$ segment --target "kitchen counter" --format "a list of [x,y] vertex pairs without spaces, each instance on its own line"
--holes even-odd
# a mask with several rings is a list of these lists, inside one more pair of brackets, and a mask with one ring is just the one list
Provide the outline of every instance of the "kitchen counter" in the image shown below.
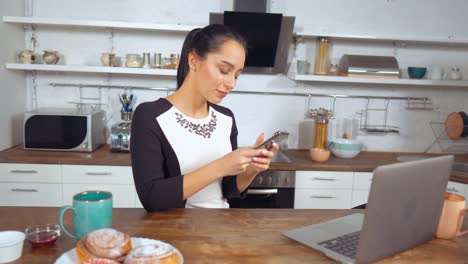
[[[169,243],[179,249],[183,255],[186,263],[321,263],[336,263],[317,251],[282,236],[280,232],[357,212],[360,210],[308,210],[286,209],[177,209],[164,212],[147,214],[143,209],[113,209],[113,227],[132,236],[158,239]],[[427,243],[381,261],[381,263],[462,263],[468,259],[468,235],[454,240],[447,240],[435,239]],[[29,207],[0,207],[0,215],[9,217],[0,217],[0,225],[3,230],[22,230],[31,225],[39,223],[55,223],[59,208]],[[14,263],[26,263],[30,264],[47,263],[52,263],[65,252],[75,247],[76,241],[63,234],[53,247],[33,249],[26,240],[22,257]],[[71,215],[65,215],[65,226],[71,227]],[[466,217],[464,224],[468,224]]]
[[[305,170],[328,171],[349,171],[372,172],[377,166],[399,162],[397,158],[401,155],[435,156],[437,154],[404,153],[388,152],[369,152],[363,151],[356,157],[352,159],[343,159],[332,156],[327,162],[322,163],[311,161],[308,150],[294,149],[283,151],[291,161],[290,163],[273,163],[269,166],[271,170]],[[98,165],[119,166],[131,166],[130,156],[129,153],[114,153],[110,151],[110,145],[103,145],[95,151],[91,153],[66,152],[44,151],[26,151],[20,145],[0,152],[0,163],[25,163],[50,164]],[[468,183],[468,175],[453,174],[450,180],[463,183]],[[456,160],[468,162],[468,154],[462,154],[460,155],[455,155]]]

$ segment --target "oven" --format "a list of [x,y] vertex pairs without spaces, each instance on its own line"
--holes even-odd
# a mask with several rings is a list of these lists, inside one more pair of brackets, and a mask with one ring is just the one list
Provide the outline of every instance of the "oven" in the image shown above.
[[268,170],[258,174],[247,190],[247,196],[243,199],[235,198],[237,199],[229,199],[230,208],[294,208],[294,197],[295,175],[295,171],[274,171]]

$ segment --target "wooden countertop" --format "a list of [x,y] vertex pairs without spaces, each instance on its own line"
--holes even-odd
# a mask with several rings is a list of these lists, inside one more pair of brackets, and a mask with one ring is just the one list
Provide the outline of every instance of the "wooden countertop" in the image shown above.
[[[310,159],[308,150],[294,149],[283,152],[291,159],[292,163],[271,163],[270,170],[301,170],[334,171],[349,171],[372,172],[377,166],[399,162],[396,158],[400,155],[415,155],[434,156],[439,154],[406,153],[386,152],[369,152],[363,151],[356,157],[352,159],[345,159],[337,158],[332,155],[328,161],[323,163],[315,162]],[[114,153],[110,151],[110,145],[103,145],[95,151],[90,153],[43,151],[38,151],[24,150],[21,145],[0,152],[0,163],[25,163],[50,164],[98,165],[119,166],[131,166],[130,153]],[[464,183],[468,183],[468,175],[457,174],[453,174],[451,180]],[[468,162],[468,154],[455,155],[457,160]]]
[[[280,232],[357,212],[360,210],[309,210],[287,209],[178,209],[165,212],[147,214],[143,209],[133,209],[113,209],[113,227],[132,236],[158,239],[171,244],[181,251],[186,263],[273,263],[335,263],[330,259],[312,249],[282,236]],[[468,258],[468,235],[454,240],[446,240],[436,239],[415,248],[385,259],[380,263],[464,263]],[[0,207],[0,215],[9,217],[0,217],[0,225],[2,230],[17,230],[21,231],[34,224],[43,223],[57,223],[58,208],[24,207]],[[38,248],[34,249],[25,241],[22,257],[13,263],[26,263],[30,264],[47,263],[52,263],[65,252],[75,247],[76,241],[63,234],[53,247],[47,248]],[[65,225],[71,229],[71,215],[65,215]],[[468,224],[466,217],[464,224]]]

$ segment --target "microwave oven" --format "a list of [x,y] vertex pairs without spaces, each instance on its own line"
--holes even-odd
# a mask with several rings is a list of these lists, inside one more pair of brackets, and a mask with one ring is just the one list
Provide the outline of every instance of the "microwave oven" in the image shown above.
[[86,111],[71,109],[38,109],[40,110],[24,113],[24,149],[29,150],[66,151],[87,152],[91,152],[106,142],[105,111]]

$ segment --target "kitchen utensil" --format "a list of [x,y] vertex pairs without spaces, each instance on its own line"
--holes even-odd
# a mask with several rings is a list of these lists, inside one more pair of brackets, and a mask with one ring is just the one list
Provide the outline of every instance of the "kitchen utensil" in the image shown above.
[[454,67],[453,66],[451,70],[447,75],[447,79],[452,80],[461,80],[462,78],[462,74],[459,68]]
[[444,71],[443,67],[439,66],[432,66],[431,70],[431,74],[430,78],[433,80],[439,80],[443,79],[444,75]]
[[0,263],[6,263],[11,262],[21,257],[25,235],[24,233],[17,231],[0,231]]
[[358,55],[351,55],[345,54],[340,58],[338,65],[338,69],[339,75],[350,77],[358,77],[381,78],[399,78],[400,74],[398,63],[395,57],[391,56],[380,56]]
[[161,54],[162,53],[154,53],[154,60],[153,64],[154,68],[161,68],[162,59]]
[[463,120],[463,127],[464,127],[463,131],[461,135],[461,137],[467,137],[468,135],[468,115],[463,111],[459,112],[459,113]]
[[314,70],[314,74],[319,75],[325,75],[328,73],[330,64],[329,55],[329,50],[330,44],[328,38],[322,37],[320,39],[319,37],[319,42],[317,48],[315,63]]
[[47,64],[57,64],[57,63],[59,59],[58,51],[50,50],[44,50],[44,53],[42,57],[44,62]]
[[52,246],[60,236],[61,234],[60,226],[56,224],[46,224],[44,225],[34,225],[29,227],[25,230],[26,238],[30,244],[34,247],[45,247]]
[[113,67],[115,64],[115,53],[107,52],[102,53],[102,54],[100,59],[103,66]]
[[460,138],[463,133],[464,127],[464,123],[463,118],[459,112],[453,112],[448,115],[448,116],[445,123],[446,132],[450,139],[455,140],[459,138]]
[[362,143],[356,140],[344,139],[335,139],[331,148],[332,153],[336,156],[340,158],[353,158],[357,156],[360,152],[362,148]]
[[310,111],[310,114],[313,119],[314,117],[315,123],[315,133],[314,148],[324,149],[326,147],[328,138],[328,126],[329,120],[333,118],[333,111],[322,108],[318,108],[320,109],[314,109]]
[[309,68],[309,62],[308,62],[305,60],[297,60],[297,74],[301,75],[308,74]]
[[421,79],[425,76],[427,69],[426,67],[408,67],[407,72],[408,70],[408,74],[411,79]]
[[[103,228],[108,228],[112,227],[112,215],[113,201],[112,193],[105,191],[84,191],[73,196],[73,206],[65,206],[60,209],[58,217],[58,221],[60,226],[65,233],[71,237],[78,240],[79,239],[88,233],[95,230]],[[66,210],[70,209],[74,212],[73,219],[75,234],[72,234],[65,229],[63,222],[63,216]]]
[[330,157],[330,150],[326,149],[315,148],[311,148],[309,152],[310,154],[311,159],[314,161],[320,162],[324,162],[328,160]]
[[464,235],[468,234],[468,230],[461,231],[464,215],[468,210],[464,197],[453,193],[446,192],[444,196],[444,203],[442,211],[436,233],[436,237],[444,239],[454,239],[455,237]]
[[32,64],[30,63],[34,62],[35,58],[34,54],[32,50],[23,50],[19,52],[18,56],[20,61],[25,64]]
[[143,53],[143,68],[151,68],[150,59],[150,53]]
[[126,59],[126,67],[133,68],[140,68],[142,67],[142,63],[140,55],[136,54],[127,54]]
[[[130,150],[131,127],[131,122],[120,122],[116,124],[114,124],[111,128],[111,151],[114,152],[129,152]],[[131,112],[127,112],[128,116],[128,118],[122,116],[122,120],[128,119],[127,120],[127,121],[131,120]]]

